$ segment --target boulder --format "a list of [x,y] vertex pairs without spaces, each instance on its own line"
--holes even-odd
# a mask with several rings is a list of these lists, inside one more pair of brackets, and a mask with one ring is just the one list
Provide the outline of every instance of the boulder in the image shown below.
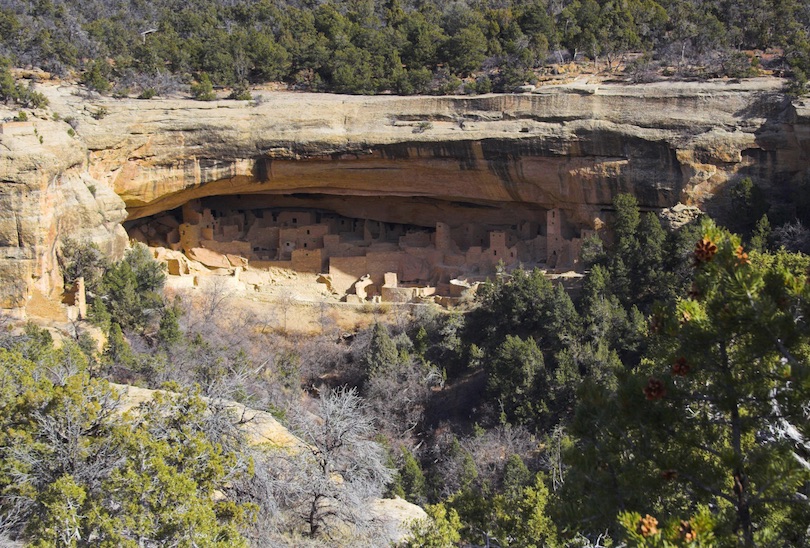
[[190,259],[197,261],[210,268],[223,268],[227,269],[231,268],[231,263],[225,255],[205,248],[196,247],[189,250],[188,255]]

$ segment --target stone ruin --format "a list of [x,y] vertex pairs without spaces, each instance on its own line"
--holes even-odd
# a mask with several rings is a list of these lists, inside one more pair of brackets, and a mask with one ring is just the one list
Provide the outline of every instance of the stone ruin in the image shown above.
[[78,277],[70,287],[66,289],[63,295],[63,304],[67,305],[67,316],[70,321],[82,320],[87,319],[87,307],[85,283],[84,277]]
[[190,276],[200,271],[199,264],[208,269],[229,269],[249,283],[250,273],[275,268],[322,275],[318,278],[334,293],[355,304],[366,301],[403,302],[432,298],[449,304],[495,273],[499,264],[508,269],[519,265],[543,267],[560,271],[576,268],[582,241],[595,231],[582,229],[575,237],[563,237],[564,216],[561,209],[548,209],[540,220],[522,220],[510,226],[490,226],[468,222],[454,227],[439,221],[432,228],[347,217],[325,210],[300,210],[287,208],[221,209],[207,207],[199,200],[193,200],[174,211],[128,223],[129,238],[156,248],[171,250],[158,252],[155,256],[167,262],[170,276]]

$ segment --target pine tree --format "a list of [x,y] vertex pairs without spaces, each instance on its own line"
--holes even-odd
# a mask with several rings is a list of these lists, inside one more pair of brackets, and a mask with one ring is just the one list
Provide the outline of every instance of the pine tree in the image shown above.
[[636,251],[638,244],[637,232],[641,221],[641,217],[636,198],[630,194],[617,194],[613,201],[613,205],[615,209],[615,215],[611,227],[613,231],[614,239],[614,246],[619,250],[618,254],[626,258],[630,256]]
[[101,361],[103,366],[107,368],[117,367],[130,368],[134,366],[136,362],[135,356],[123,334],[120,325],[114,322],[111,325],[107,342],[102,353]]
[[752,249],[759,252],[763,252],[767,250],[769,246],[769,241],[771,234],[771,226],[767,215],[763,215],[757,222],[752,234],[750,244]]
[[498,347],[487,365],[487,389],[494,403],[500,406],[507,420],[512,421],[523,422],[535,420],[545,409],[545,404],[542,398],[547,384],[543,355],[533,339],[524,340],[518,337],[507,336],[503,344]]
[[417,504],[425,502],[426,497],[426,488],[425,477],[419,463],[412,453],[407,448],[403,448],[402,452],[403,462],[400,472],[402,486],[406,500]]
[[625,419],[637,428],[636,454],[649,458],[647,472],[659,475],[661,492],[671,494],[662,512],[688,512],[682,501],[711,503],[718,513],[718,534],[745,546],[769,545],[779,539],[800,539],[810,523],[806,501],[810,479],[810,430],[806,403],[810,397],[810,327],[806,320],[810,304],[810,292],[805,269],[791,269],[785,261],[767,261],[747,255],[738,238],[706,221],[695,249],[696,279],[691,294],[666,311],[658,311],[653,321],[658,334],[653,359],[637,374],[627,378],[619,394],[625,399]]
[[159,343],[166,348],[170,347],[182,340],[182,332],[180,329],[177,316],[179,315],[174,307],[167,307],[164,312],[159,325],[158,336]]
[[806,320],[810,306],[806,258],[784,252],[773,256],[746,252],[738,238],[706,221],[691,255],[696,283],[676,303],[657,305],[651,320],[651,350],[641,364],[617,369],[619,386],[603,385],[587,377],[578,392],[579,400],[571,431],[579,439],[565,457],[569,467],[558,508],[562,523],[587,521],[594,532],[616,526],[610,514],[620,508],[648,518],[648,525],[691,520],[699,504],[710,506],[714,531],[704,530],[704,540],[714,533],[721,545],[760,546],[783,542],[800,545],[810,523],[810,511],[806,503],[810,478],[810,433],[806,403],[810,394],[810,327]]

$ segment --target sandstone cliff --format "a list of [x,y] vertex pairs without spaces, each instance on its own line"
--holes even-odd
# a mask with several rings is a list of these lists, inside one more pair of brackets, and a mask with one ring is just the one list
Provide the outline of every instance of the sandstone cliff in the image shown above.
[[122,254],[127,244],[126,233],[120,223],[127,217],[124,204],[105,183],[94,180],[87,170],[87,149],[81,141],[70,137],[61,123],[39,119],[29,121],[3,124],[0,130],[0,309],[22,309],[34,291],[47,296],[57,296],[63,285],[57,262],[57,245],[60,238],[68,237],[96,242],[104,251],[113,256]]
[[749,175],[767,190],[788,183],[807,170],[810,151],[810,104],[790,101],[780,93],[782,82],[773,78],[732,83],[663,83],[640,86],[583,83],[540,89],[531,94],[470,97],[365,97],[291,93],[258,93],[255,102],[217,101],[84,99],[66,89],[42,85],[54,113],[79,121],[76,138],[67,137],[67,124],[40,120],[33,122],[45,144],[26,141],[20,135],[0,135],[0,198],[2,202],[0,275],[5,282],[2,307],[20,306],[34,286],[47,293],[59,285],[53,269],[54,242],[61,236],[87,230],[111,248],[120,248],[124,203],[131,220],[178,207],[192,198],[231,195],[266,195],[255,199],[328,209],[347,216],[428,226],[463,219],[503,224],[554,207],[562,209],[570,226],[588,227],[620,191],[634,193],[645,208],[668,207],[679,201],[700,205],[727,182]]

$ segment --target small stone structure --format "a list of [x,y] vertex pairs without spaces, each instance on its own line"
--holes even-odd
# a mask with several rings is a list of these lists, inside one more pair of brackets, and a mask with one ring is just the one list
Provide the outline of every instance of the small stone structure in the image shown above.
[[87,318],[87,311],[86,296],[85,281],[83,277],[79,277],[74,282],[71,288],[65,291],[62,302],[68,306],[67,316],[71,320],[82,320]]
[[[200,200],[192,200],[175,212],[136,222],[128,228],[131,238],[155,247],[165,247],[213,269],[251,268],[256,269],[282,268],[302,272],[328,275],[330,290],[340,295],[351,295],[350,300],[360,302],[370,299],[394,302],[405,302],[437,295],[458,299],[472,286],[456,281],[461,278],[482,280],[495,273],[498,266],[541,265],[558,270],[571,269],[576,264],[583,239],[594,231],[580,230],[578,234],[566,224],[562,210],[554,209],[539,213],[540,218],[521,220],[510,226],[485,226],[469,223],[454,227],[441,221],[431,228],[344,217],[333,212],[265,208],[259,209],[219,210],[204,206]],[[188,265],[175,255],[167,256],[169,273],[180,276],[190,274]]]

